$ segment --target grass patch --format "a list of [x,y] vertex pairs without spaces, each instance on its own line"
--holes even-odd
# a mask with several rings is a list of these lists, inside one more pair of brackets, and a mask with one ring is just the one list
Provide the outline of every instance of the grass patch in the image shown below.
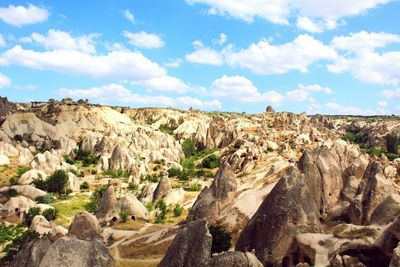
[[69,226],[70,223],[75,215],[76,214],[82,211],[85,211],[85,204],[89,202],[89,197],[86,196],[82,194],[77,194],[76,196],[70,197],[66,199],[61,200],[57,200],[52,203],[52,206],[58,210],[59,217],[55,220],[55,224],[61,225],[65,227]]

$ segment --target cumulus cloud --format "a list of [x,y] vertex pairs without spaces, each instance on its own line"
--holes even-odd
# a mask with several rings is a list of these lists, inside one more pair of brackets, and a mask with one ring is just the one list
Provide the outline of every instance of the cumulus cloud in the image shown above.
[[166,75],[166,71],[156,63],[153,62],[137,51],[112,51],[102,55],[92,55],[78,51],[60,50],[56,50],[40,52],[32,50],[25,49],[18,45],[2,53],[0,57],[0,65],[18,65],[40,70],[50,70],[70,74],[84,75],[95,78],[113,79],[131,81],[140,81]]
[[159,35],[147,33],[143,31],[136,33],[126,31],[122,34],[128,39],[128,43],[135,46],[148,49],[160,48],[164,46],[165,44],[163,40]]
[[322,87],[319,85],[309,85],[307,86],[300,84],[298,89],[293,90],[285,93],[285,99],[290,101],[293,102],[304,102],[306,101],[313,102],[315,101],[313,97],[312,98],[312,93],[317,92],[319,92],[327,94],[332,94],[333,90],[327,87]]
[[296,25],[298,29],[314,33],[320,33],[326,30],[329,30],[334,29],[338,26],[336,20],[327,18],[325,19],[313,19],[309,17],[304,16],[300,16],[297,20]]
[[26,37],[22,39],[25,42],[35,42],[42,45],[49,50],[53,49],[58,50],[71,50],[80,51],[86,53],[95,53],[96,51],[94,41],[100,35],[96,33],[80,36],[76,38],[72,37],[68,32],[61,31],[53,29],[51,29],[44,35],[37,33],[31,33],[30,37]]
[[213,42],[215,44],[221,46],[226,43],[227,39],[228,41],[228,37],[225,33],[221,33],[218,39],[214,39]]
[[187,55],[186,56],[186,60],[189,62],[199,64],[207,64],[211,65],[220,66],[224,64],[223,55],[218,52],[217,51],[207,47],[203,47],[198,49],[191,53]]
[[191,86],[190,86],[181,80],[177,78],[171,76],[165,75],[167,76],[156,77],[143,81],[135,82],[132,84],[138,85],[147,89],[151,91],[155,91],[174,92],[183,93],[188,91],[191,90]]
[[361,14],[379,5],[388,3],[391,0],[355,0],[351,1],[345,0],[327,0],[323,1],[315,0],[278,0],[268,1],[268,5],[264,0],[249,0],[245,1],[227,0],[185,0],[190,4],[202,4],[209,7],[208,14],[215,15],[228,16],[243,20],[249,23],[253,22],[255,18],[259,18],[264,19],[276,24],[288,24],[289,17],[300,16],[304,16],[317,18],[336,19],[343,17]]
[[176,68],[180,67],[181,62],[182,64],[182,59],[178,58],[177,59],[169,60],[169,61],[164,63],[163,65],[166,67],[171,68]]
[[394,100],[399,99],[400,101],[400,88],[396,88],[398,89],[391,89],[383,90],[381,93],[383,97],[389,100]]
[[363,109],[358,107],[341,105],[337,103],[331,102],[329,102],[324,105],[330,112],[326,113],[341,115],[362,115],[366,116],[373,115],[382,115],[389,114],[383,109],[374,110],[370,109]]
[[20,5],[18,6],[10,5],[7,7],[0,7],[0,19],[6,23],[15,26],[20,26],[38,23],[42,22],[47,20],[50,15],[50,13],[46,8],[40,7],[34,5],[30,4],[26,7]]
[[0,32],[0,47],[6,47],[7,44],[2,34]]
[[7,87],[11,85],[11,79],[5,75],[1,73],[0,74],[0,89]]
[[398,35],[387,33],[370,33],[364,31],[357,33],[353,33],[347,36],[338,36],[333,38],[331,45],[335,49],[345,51],[332,64],[327,65],[329,72],[338,73],[349,72],[357,79],[365,83],[388,84],[397,85],[400,81],[400,51],[391,51],[377,52],[376,48],[384,48],[390,44],[396,43],[400,43],[400,35]]
[[221,108],[221,103],[217,100],[204,101],[199,99],[187,96],[175,98],[167,97],[169,96],[140,95],[132,92],[121,84],[108,84],[100,87],[94,87],[86,89],[76,89],[62,88],[58,90],[59,95],[63,97],[70,97],[75,99],[84,98],[90,99],[92,101],[107,104],[115,103],[115,102],[129,105],[152,106],[179,107],[184,107],[186,108],[191,107],[207,109],[217,109]]
[[220,78],[212,82],[211,87],[211,95],[221,98],[227,98],[235,101],[242,102],[257,102],[272,103],[277,104],[281,103],[283,99],[282,95],[274,91],[268,91],[264,93],[259,92],[252,82],[246,78],[242,76],[227,76],[225,75]]
[[125,9],[122,13],[125,18],[133,24],[135,24],[135,18],[134,16],[129,9]]
[[335,50],[310,36],[306,34],[304,35],[300,35],[291,42],[280,45],[273,45],[267,40],[262,40],[258,43],[252,44],[247,48],[236,52],[229,50],[224,53],[227,63],[232,66],[237,66],[251,71],[257,74],[264,75],[285,73],[292,70],[298,70],[302,72],[307,72],[310,65],[321,60],[333,60],[337,58],[337,54]]

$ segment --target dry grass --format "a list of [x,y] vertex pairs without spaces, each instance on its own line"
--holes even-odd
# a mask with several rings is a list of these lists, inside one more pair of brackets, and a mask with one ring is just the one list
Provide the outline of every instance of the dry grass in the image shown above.
[[161,258],[157,259],[153,259],[137,260],[138,259],[133,260],[129,260],[121,259],[115,260],[115,266],[118,267],[154,267],[158,265],[158,264],[161,260]]
[[6,186],[9,185],[9,180],[17,175],[17,170],[19,166],[18,163],[17,159],[11,158],[10,161],[11,164],[9,165],[0,166],[0,187]]
[[124,223],[120,222],[117,223],[112,226],[113,229],[120,230],[126,230],[139,231],[145,224],[145,222],[137,220],[128,220],[128,221]]

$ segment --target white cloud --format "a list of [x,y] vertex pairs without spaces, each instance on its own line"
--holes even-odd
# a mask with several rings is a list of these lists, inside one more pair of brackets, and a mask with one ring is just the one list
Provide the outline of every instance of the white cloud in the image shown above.
[[285,99],[286,99],[292,102],[303,102],[307,101],[309,102],[313,102],[315,101],[313,97],[312,98],[311,93],[317,92],[321,92],[327,94],[332,94],[333,90],[327,87],[322,87],[319,85],[311,85],[305,86],[301,84],[300,84],[298,89],[293,90],[285,93]]
[[38,33],[32,33],[30,37],[21,38],[23,42],[33,41],[42,45],[48,50],[52,49],[59,50],[73,50],[80,51],[86,53],[95,53],[96,49],[94,43],[94,39],[98,37],[98,34],[94,33],[93,34],[85,35],[74,38],[67,32],[56,30],[51,28],[46,35],[42,35]]
[[400,43],[400,35],[383,32],[379,33],[362,31],[357,33],[352,33],[347,36],[335,36],[332,41],[331,44],[335,49],[342,50],[357,52],[364,50],[372,50],[376,48],[381,48],[393,43]]
[[334,19],[324,19],[320,20],[312,19],[308,17],[304,16],[300,16],[297,20],[296,25],[298,29],[314,33],[320,33],[326,30],[330,30],[336,28],[337,24],[336,20]]
[[0,89],[5,88],[3,87],[7,87],[11,85],[11,79],[5,75],[1,73],[0,74]]
[[389,100],[393,100],[398,99],[400,100],[400,88],[396,88],[398,89],[384,90],[380,93],[384,96],[382,97],[384,97]]
[[173,60],[169,60],[169,61],[164,63],[163,65],[166,67],[172,68],[176,68],[180,67],[181,62],[182,64],[182,59],[178,58]]
[[143,31],[136,33],[126,31],[123,33],[125,37],[129,39],[128,43],[135,46],[148,49],[159,48],[163,47],[165,44],[161,37],[159,35],[155,34],[150,34]]
[[192,44],[195,49],[199,49],[204,47],[204,43],[203,45],[202,41],[198,40],[196,40],[192,42]]
[[2,34],[0,32],[0,47],[6,47],[6,45],[7,45],[5,40]]
[[363,116],[372,115],[384,115],[388,113],[385,110],[381,109],[376,110],[368,109],[364,109],[352,106],[345,106],[332,102],[328,102],[330,103],[325,103],[324,107],[333,112],[330,114],[343,115],[365,115]]
[[40,70],[50,70],[70,74],[86,75],[94,78],[115,79],[119,80],[136,81],[146,80],[155,77],[166,75],[166,71],[156,63],[153,62],[137,51],[112,51],[104,55],[92,55],[76,51],[58,50],[39,52],[25,49],[18,45],[3,53],[0,57],[0,65],[19,65]]
[[218,39],[213,40],[213,43],[221,46],[228,40],[228,36],[224,33],[221,33]]
[[380,107],[385,107],[389,105],[390,104],[386,101],[378,101],[377,105]]
[[206,64],[219,66],[224,64],[223,56],[220,53],[210,48],[206,47],[202,48],[200,48],[196,50],[190,54],[186,55],[186,59],[188,62],[200,64]]
[[281,103],[283,99],[282,95],[274,91],[268,91],[264,93],[260,93],[251,81],[246,78],[242,76],[227,76],[225,75],[220,78],[212,82],[211,87],[211,95],[217,97],[228,98],[235,101],[242,102],[258,102],[273,103],[277,104]]
[[391,0],[355,0],[351,1],[345,0],[327,0],[323,1],[317,0],[270,0],[267,4],[265,0],[249,0],[245,1],[229,0],[185,0],[190,4],[203,4],[209,6],[208,13],[214,15],[230,16],[251,23],[256,17],[264,19],[276,24],[288,24],[288,18],[295,16],[303,16],[319,18],[336,19],[343,17],[361,14],[370,9],[374,8],[378,5],[387,3]]
[[135,18],[134,16],[129,9],[127,9],[122,12],[122,13],[125,18],[133,24],[135,24]]
[[374,50],[377,48],[385,48],[387,45],[395,43],[400,43],[400,35],[398,35],[387,33],[370,33],[363,31],[358,33],[353,33],[348,36],[338,36],[333,38],[331,46],[339,50],[343,50],[345,53],[338,57],[337,60],[327,66],[330,72],[338,73],[349,72],[357,79],[365,83],[388,84],[396,84],[400,83],[400,51],[390,51],[378,52]]
[[192,88],[191,87],[181,80],[177,78],[170,76],[163,76],[159,77],[155,77],[144,81],[134,82],[133,84],[141,86],[151,91],[155,91],[174,92],[183,93],[188,91]]
[[75,99],[86,98],[92,101],[106,104],[113,103],[120,103],[126,105],[154,106],[177,107],[191,107],[209,109],[217,109],[221,108],[221,104],[218,100],[204,101],[189,96],[174,98],[166,96],[142,95],[133,93],[122,85],[116,84],[109,84],[101,87],[94,87],[86,89],[76,89],[62,88],[58,90],[59,95],[63,97],[70,97]]
[[0,7],[0,20],[2,20],[6,23],[15,26],[21,26],[31,24],[39,23],[47,20],[50,14],[48,10],[45,8],[38,7],[29,3],[28,7],[20,6],[9,5],[8,7]]
[[260,42],[251,45],[246,49],[236,52],[229,50],[224,52],[227,63],[232,66],[237,66],[251,71],[257,74],[263,75],[285,73],[291,70],[298,70],[302,72],[308,72],[308,66],[320,60],[330,60],[338,58],[335,50],[330,47],[326,46],[321,42],[306,34],[299,36],[291,42],[280,45],[273,45],[267,40],[261,40]]

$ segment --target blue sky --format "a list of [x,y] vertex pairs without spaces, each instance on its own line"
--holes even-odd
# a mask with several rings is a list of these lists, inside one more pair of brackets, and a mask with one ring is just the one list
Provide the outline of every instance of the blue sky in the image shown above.
[[331,114],[400,114],[400,102],[400,1],[380,0],[276,0],[272,1],[258,0],[237,1],[233,0],[166,0],[92,1],[71,2],[72,1],[0,1],[0,95],[19,102],[69,97],[76,99],[86,98],[95,103],[139,107],[171,107],[261,113],[270,104],[278,111],[284,111]]

